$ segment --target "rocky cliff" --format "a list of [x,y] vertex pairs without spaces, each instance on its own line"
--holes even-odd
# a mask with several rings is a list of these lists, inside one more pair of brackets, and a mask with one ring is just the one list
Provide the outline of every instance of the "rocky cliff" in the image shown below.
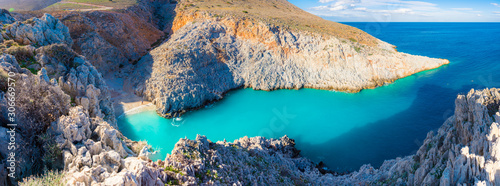
[[[332,174],[300,155],[292,140],[285,136],[279,139],[249,138],[245,137],[231,142],[212,142],[200,135],[195,140],[181,139],[165,160],[153,162],[147,158],[151,150],[146,144],[128,140],[117,128],[109,91],[99,70],[110,70],[120,64],[108,63],[100,59],[132,59],[137,48],[146,53],[148,44],[135,46],[135,42],[153,42],[129,26],[130,20],[120,20],[124,14],[113,12],[90,12],[62,14],[63,22],[47,14],[40,17],[16,22],[4,12],[0,20],[6,29],[1,31],[0,60],[0,175],[1,185],[16,183],[20,178],[41,173],[43,169],[63,169],[63,181],[70,185],[164,185],[229,184],[244,185],[258,183],[273,185],[309,184],[316,185],[442,185],[469,184],[495,185],[500,184],[496,178],[498,169],[497,145],[500,97],[499,89],[488,89],[458,96],[454,116],[450,117],[437,132],[430,132],[416,155],[386,161],[378,170],[366,164],[359,171],[344,175]],[[243,1],[220,2],[215,0],[223,9],[201,2],[180,1],[175,5],[177,14],[173,22],[156,20],[160,14],[153,15],[149,21],[141,17],[136,20],[144,20],[148,31],[172,33],[171,38],[141,58],[137,65],[130,65],[130,80],[138,93],[155,102],[163,116],[173,116],[202,105],[208,101],[220,99],[225,92],[233,88],[246,87],[262,90],[305,87],[355,92],[365,88],[371,88],[420,71],[438,67],[448,61],[399,53],[392,46],[355,29],[332,23],[290,26],[286,19],[264,19],[269,15],[249,16],[248,12],[257,11],[258,7],[240,6]],[[18,179],[8,179],[6,165],[8,137],[7,117],[8,100],[6,83],[7,72],[16,72],[18,125],[17,136]],[[114,44],[106,39],[117,33],[109,31],[106,20],[118,24],[120,40],[130,39],[125,34],[132,34],[133,41],[121,41]],[[294,6],[279,0],[261,2],[261,6],[272,4],[282,11],[287,10],[306,17],[305,12],[296,12]],[[164,4],[145,12],[158,12],[172,7]],[[101,47],[107,52],[98,54],[89,60],[91,54],[97,50],[93,47]],[[83,33],[77,34],[79,26],[86,26]],[[68,28],[63,24],[79,21]],[[313,23],[319,19],[309,18]],[[131,47],[132,53],[125,54]]]
[[[315,16],[293,9],[294,6],[285,1],[274,1],[276,9],[285,9],[303,15],[299,18],[315,20],[321,28],[317,32],[297,26],[286,24],[290,21],[278,17],[283,15],[278,11],[276,20],[268,20],[265,15],[237,12],[238,8],[256,6],[254,1],[232,1],[235,6],[217,8],[216,2],[209,3],[186,1],[179,1],[176,9],[177,13],[172,25],[173,34],[170,39],[141,58],[130,80],[136,89],[136,93],[153,102],[157,107],[158,113],[165,117],[173,117],[212,101],[221,99],[227,91],[241,87],[248,87],[258,90],[290,89],[309,88],[354,92],[369,88],[373,88],[406,76],[425,70],[436,68],[449,62],[444,60],[406,54],[397,52],[392,45],[379,40],[355,28],[323,20],[318,20]],[[350,36],[337,30],[343,30],[354,35]]]
[[380,168],[376,169],[368,165],[363,166],[358,172],[336,177],[333,184],[347,185],[366,184],[411,185],[499,185],[498,173],[500,169],[498,154],[499,147],[498,143],[500,115],[499,111],[500,105],[500,90],[493,88],[482,90],[472,90],[466,95],[459,95],[456,100],[455,114],[442,125],[437,132],[429,132],[423,144],[415,155],[391,160],[386,160]]
[[[52,137],[53,133],[47,132],[51,125],[61,116],[68,114],[70,107],[79,105],[91,117],[101,118],[109,123],[111,127],[116,127],[116,119],[107,87],[100,73],[83,57],[74,52],[70,47],[73,42],[69,36],[69,29],[48,13],[39,18],[35,18],[21,22],[16,22],[3,27],[7,29],[1,30],[0,59],[1,90],[0,99],[1,140],[6,146],[10,141],[9,135],[5,132],[12,128],[7,126],[9,116],[8,108],[10,104],[6,94],[9,87],[5,83],[9,73],[13,73],[16,87],[11,87],[15,92],[16,115],[15,120],[18,125],[16,132],[16,163],[20,169],[14,174],[17,179],[33,174],[38,174],[45,168],[57,168],[61,166],[60,155],[57,149],[46,145],[55,144]],[[1,169],[5,170],[7,156],[9,152],[8,147],[0,149],[0,158],[2,156]],[[7,182],[6,171],[0,171],[0,177]]]
[[[381,167],[377,169],[365,164],[359,171],[343,175],[329,173],[306,158],[300,157],[299,152],[294,146],[294,141],[285,136],[279,139],[267,139],[260,137],[249,138],[245,137],[231,142],[222,141],[214,143],[202,136],[198,136],[195,140],[181,139],[164,161],[149,162],[142,157],[130,157],[122,159],[124,153],[120,155],[121,147],[119,140],[112,136],[113,143],[102,141],[109,137],[85,118],[86,114],[81,112],[81,108],[72,108],[69,118],[80,117],[75,124],[80,126],[77,131],[64,133],[60,138],[66,140],[65,144],[83,139],[84,144],[76,145],[76,147],[68,146],[64,153],[65,164],[70,171],[66,178],[73,185],[78,183],[111,185],[158,185],[169,184],[198,185],[202,184],[245,185],[257,183],[271,185],[397,185],[496,185],[500,184],[497,173],[500,169],[497,151],[500,131],[500,115],[498,111],[500,106],[500,89],[487,89],[478,91],[472,90],[466,95],[459,95],[456,101],[455,115],[449,118],[437,132],[430,132],[423,144],[415,155],[385,161]],[[57,125],[67,126],[68,117],[62,116]],[[100,140],[95,141],[87,138],[92,133],[96,133]],[[143,149],[142,154],[148,151]]]

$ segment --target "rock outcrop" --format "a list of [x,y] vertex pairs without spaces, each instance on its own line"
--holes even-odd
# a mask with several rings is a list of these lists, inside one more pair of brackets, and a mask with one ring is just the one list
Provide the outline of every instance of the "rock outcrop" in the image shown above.
[[[38,174],[45,167],[57,169],[62,162],[56,161],[59,157],[57,149],[52,147],[52,133],[46,131],[61,117],[68,114],[71,107],[79,105],[88,114],[78,120],[60,119],[64,123],[71,123],[57,130],[64,131],[65,138],[72,142],[78,141],[89,137],[88,125],[84,122],[90,118],[99,118],[103,122],[109,123],[112,129],[116,128],[116,120],[107,87],[100,73],[82,56],[75,53],[68,45],[72,43],[68,30],[61,22],[50,15],[46,14],[40,19],[34,17],[33,22],[16,22],[11,24],[12,28],[2,31],[2,53],[0,57],[0,76],[2,84],[10,72],[15,75],[10,77],[15,80],[16,106],[16,115],[15,120],[18,125],[16,132],[16,164],[19,168],[14,176],[19,179],[32,174]],[[8,89],[3,84],[0,96],[0,132],[11,128],[7,126],[9,102],[6,93]],[[2,159],[0,163],[1,167],[0,176],[7,182],[13,183],[17,180],[9,179],[1,172],[6,172],[6,166],[7,148],[2,148],[0,152]],[[105,143],[114,147],[120,155],[127,153],[124,148],[118,148],[116,139]],[[108,136],[115,138],[118,134],[102,127],[98,130]],[[8,136],[0,134],[1,141],[10,140]]]
[[3,24],[10,24],[16,21],[9,12],[10,11],[8,11],[4,9],[0,9],[0,25],[1,23],[3,27]]
[[162,38],[164,34],[156,24],[153,6],[149,3],[144,2],[128,8],[119,12],[101,11],[79,12],[78,11],[64,12],[58,12],[53,15],[59,18],[69,29],[72,37],[75,44],[73,48],[76,52],[86,57],[101,73],[105,74],[111,71],[116,71],[138,60],[150,50],[153,44]]
[[[92,119],[86,111],[80,106],[72,108],[67,116],[62,116],[53,127],[57,142],[62,151],[62,157],[65,165],[66,179],[67,184],[72,185],[84,184],[85,185],[123,185],[127,184],[138,185],[155,185],[158,172],[151,163],[134,157],[136,154],[127,147],[126,138],[118,131],[98,117]],[[150,182],[154,184],[145,184]]]
[[114,114],[114,110],[107,87],[101,75],[94,66],[91,65],[84,57],[79,55],[70,49],[67,45],[56,44],[38,48],[35,52],[36,54],[36,61],[45,69],[49,79],[56,79],[66,94],[70,95],[74,103],[78,105],[82,105],[85,110],[88,110],[91,117],[99,116],[109,122],[116,128],[116,118]]
[[411,55],[397,52],[390,44],[372,38],[377,44],[366,45],[344,38],[301,30],[296,30],[271,24],[260,19],[233,14],[219,16],[209,11],[183,10],[182,7],[186,7],[188,2],[182,2],[177,7],[178,13],[173,24],[174,33],[169,40],[153,50],[140,60],[130,81],[136,88],[136,93],[153,102],[157,107],[157,112],[164,117],[173,117],[212,101],[221,99],[225,92],[235,88],[248,87],[259,90],[312,88],[354,92],[379,86],[424,70],[436,68],[449,62],[445,60]]
[[[499,121],[500,93],[499,89],[487,89],[479,91],[472,90],[466,95],[459,95],[456,101],[455,115],[449,118],[437,132],[430,132],[423,144],[415,155],[391,160],[386,160],[380,168],[376,169],[369,165],[362,166],[360,170],[346,175],[334,175],[330,173],[322,174],[316,165],[309,160],[300,156],[298,150],[294,148],[294,141],[285,136],[279,139],[267,139],[260,137],[249,138],[245,137],[236,140],[232,143],[224,142],[211,143],[205,136],[198,136],[195,140],[181,139],[165,160],[154,163],[144,161],[136,158],[127,158],[121,161],[122,170],[116,173],[111,171],[113,176],[107,179],[104,183],[124,183],[160,185],[164,183],[173,184],[198,185],[202,184],[229,185],[244,185],[256,183],[270,185],[298,185],[302,184],[323,185],[459,185],[463,184],[488,185],[499,185],[497,173],[500,169],[499,160],[497,152],[500,148],[497,144],[499,139],[500,129]],[[109,160],[104,167],[111,167],[119,162]],[[92,169],[85,172],[91,172],[95,176],[83,179],[84,180],[100,176]],[[148,176],[133,180],[131,175]],[[131,167],[132,164],[141,165]]]
[[466,95],[459,95],[455,102],[455,115],[449,118],[437,132],[429,132],[423,144],[415,155],[386,161],[378,170],[368,165],[363,166],[360,171],[337,177],[333,183],[344,185],[369,184],[410,185],[459,185],[463,184],[472,185],[500,185],[498,174],[500,167],[498,153],[500,149],[498,145],[500,130],[500,115],[499,111],[500,103],[500,90],[494,88],[482,90],[472,90]]
[[[41,18],[35,18],[29,19],[23,22],[16,22],[12,24],[8,25],[4,25],[5,31],[2,31],[2,37],[0,38],[0,42],[3,42],[3,40],[13,40],[22,45],[43,46],[58,43],[63,43],[69,46],[71,46],[73,42],[70,36],[68,28],[60,21],[52,16],[48,14],[44,14]],[[6,16],[6,12],[2,15]]]
[[245,185],[257,183],[267,185],[301,185],[305,184],[326,185],[332,180],[333,176],[323,176],[311,161],[305,158],[299,156],[299,151],[294,147],[295,141],[285,136],[279,139],[266,139],[262,137],[254,137],[252,138],[244,137],[234,141],[233,143],[222,141],[214,143],[209,141],[205,136],[197,136],[196,140],[181,139],[175,146],[172,154],[168,155],[164,162],[159,161],[158,165],[166,168],[163,172],[164,181],[168,182],[192,185],[214,184],[217,185]]
[[[272,185],[455,185],[467,184],[486,185],[499,185],[500,159],[499,151],[500,121],[500,93],[499,89],[472,90],[466,95],[459,95],[456,101],[455,115],[449,118],[437,132],[430,132],[423,144],[415,155],[385,161],[379,169],[364,164],[359,171],[343,175],[334,175],[300,155],[293,140],[285,136],[279,139],[252,138],[244,137],[232,142],[212,142],[202,135],[193,140],[181,139],[164,161],[153,162],[146,157],[152,152],[148,147],[129,140],[117,130],[109,93],[101,75],[91,62],[71,49],[68,28],[48,14],[41,18],[12,23],[2,34],[3,52],[0,56],[0,157],[4,158],[0,163],[0,185],[14,184],[16,180],[8,180],[5,168],[7,153],[5,146],[9,140],[6,126],[8,104],[4,82],[7,71],[16,73],[18,118],[19,126],[16,142],[19,171],[17,178],[39,173],[44,166],[65,171],[64,181],[69,185],[147,185],[184,184],[245,185],[257,183]],[[435,68],[448,61],[399,53],[386,43],[368,38],[360,43],[341,37],[288,29],[270,24],[258,19],[244,19],[238,15],[216,15],[209,12],[182,12],[173,24],[172,38],[140,59],[131,80],[138,93],[155,102],[163,116],[172,116],[221,98],[224,93],[233,88],[246,87],[263,90],[304,87],[352,91],[375,87],[423,70]],[[76,37],[78,47],[84,46],[91,54],[95,47],[102,47],[112,54],[106,57],[117,56],[131,47],[111,45],[102,35],[108,31],[90,17],[79,19],[91,26],[90,31]],[[122,53],[124,58],[133,58],[133,52],[127,57]]]

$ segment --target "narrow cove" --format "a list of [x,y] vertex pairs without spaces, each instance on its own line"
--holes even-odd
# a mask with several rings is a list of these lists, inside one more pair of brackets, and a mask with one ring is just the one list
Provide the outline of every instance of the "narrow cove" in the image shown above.
[[[296,140],[297,147],[303,155],[316,162],[322,161],[332,169],[339,171],[358,169],[360,165],[369,163],[376,167],[385,160],[414,153],[420,146],[427,133],[438,128],[446,118],[452,115],[455,95],[466,92],[472,88],[480,88],[498,86],[494,79],[498,79],[499,64],[494,60],[499,58],[499,46],[490,44],[495,38],[476,38],[471,36],[484,34],[497,37],[500,29],[499,24],[463,23],[392,23],[374,31],[367,29],[370,23],[346,23],[364,30],[387,42],[397,45],[399,51],[432,57],[449,59],[451,63],[438,69],[423,72],[398,80],[394,83],[374,89],[366,90],[354,94],[321,90],[305,89],[299,90],[255,91],[251,89],[234,90],[228,93],[224,99],[202,109],[190,112],[177,119],[165,119],[160,117],[153,111],[142,112],[119,118],[118,125],[123,134],[133,140],[146,140],[155,148],[161,149],[154,159],[163,159],[171,151],[178,140],[185,137],[194,139],[197,134],[206,135],[211,141],[224,140],[230,141],[245,136],[262,136],[270,138],[276,138],[286,135]],[[464,43],[470,44],[466,50]],[[470,47],[473,42],[475,47]]]

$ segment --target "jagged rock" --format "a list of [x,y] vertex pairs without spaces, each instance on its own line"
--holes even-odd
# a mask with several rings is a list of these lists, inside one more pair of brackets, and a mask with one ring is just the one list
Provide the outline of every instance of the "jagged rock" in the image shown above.
[[68,28],[60,21],[49,14],[45,14],[40,18],[35,18],[27,20],[23,22],[16,22],[4,28],[6,30],[1,32],[3,39],[6,40],[12,39],[18,43],[25,45],[31,45],[42,46],[59,43],[63,43],[69,46],[73,45],[73,42],[69,34]]
[[[149,178],[158,176],[150,176],[154,171],[143,172],[148,168],[145,165],[146,161],[132,158],[122,159],[135,154],[130,154],[125,142],[122,141],[123,136],[106,122],[97,117],[90,120],[89,114],[80,106],[71,108],[69,115],[61,117],[55,125],[56,131],[62,133],[57,137],[62,140],[57,140],[63,152],[62,154],[68,176],[66,180],[68,184],[111,184],[120,183],[140,185],[147,182],[148,179],[144,178],[140,181],[134,181],[142,175]],[[97,141],[90,139],[89,136],[97,136]],[[142,162],[143,167],[136,166]],[[153,179],[153,183],[157,182]]]
[[[455,115],[449,118],[437,132],[429,132],[423,144],[415,155],[399,159],[384,162],[380,169],[367,174],[362,173],[369,169],[374,169],[370,166],[364,166],[357,172],[342,176],[336,177],[333,183],[350,185],[354,184],[365,183],[377,184],[382,183],[396,184],[399,177],[406,185],[458,185],[465,184],[488,185],[496,185],[500,184],[497,174],[500,170],[499,141],[500,128],[499,121],[497,117],[500,104],[500,90],[493,88],[482,90],[472,90],[466,95],[459,95],[455,102]],[[365,174],[361,180],[354,175]],[[389,170],[383,167],[391,167]],[[384,175],[390,175],[393,177],[388,177]]]
[[149,159],[149,158],[152,154],[152,153],[148,147],[149,146],[144,146],[141,150],[138,156],[140,158]]
[[42,67],[46,69],[49,78],[58,80],[60,85],[65,92],[70,95],[76,104],[82,105],[84,109],[88,110],[91,117],[99,117],[103,118],[107,121],[114,127],[116,127],[116,120],[114,114],[114,109],[109,94],[108,88],[103,79],[101,74],[87,61],[83,57],[78,55],[67,46],[62,44],[53,44],[36,49],[36,60]]
[[158,113],[165,117],[173,117],[186,111],[199,107],[208,102],[220,99],[229,90],[241,87],[248,87],[259,90],[312,88],[356,92],[362,89],[373,88],[420,71],[436,68],[449,62],[444,60],[411,55],[397,52],[387,43],[379,41],[379,46],[374,47],[352,42],[347,42],[333,36],[329,37],[307,32],[292,31],[260,22],[254,22],[232,17],[221,19],[201,15],[202,19],[194,17],[192,22],[186,24],[175,32],[169,40],[153,50],[140,60],[134,73],[129,79],[136,88],[136,93],[151,101],[156,105]]
[[141,58],[150,49],[152,44],[162,37],[163,33],[159,30],[150,22],[152,16],[148,9],[150,6],[140,3],[134,6],[133,11],[126,10],[122,13],[103,11],[80,12],[72,11],[58,13],[54,15],[60,18],[64,24],[68,26],[75,45],[73,48],[79,53],[87,58],[101,73],[106,74],[111,71],[115,71]]
[[100,137],[100,142],[104,145],[108,147],[108,149],[111,149],[117,151],[123,157],[127,156],[128,152],[124,149],[124,143],[118,136],[118,131],[108,125],[99,125],[95,130],[95,131]]
[[15,22],[15,20],[12,16],[9,11],[4,9],[0,9],[0,26],[4,24],[10,24],[14,22]]
[[63,116],[57,120],[57,125],[56,132],[62,133],[64,138],[68,140],[69,142],[73,143],[80,142],[86,140],[91,137],[90,123],[88,115],[85,114],[82,107],[76,107],[73,109],[71,109],[68,116]]

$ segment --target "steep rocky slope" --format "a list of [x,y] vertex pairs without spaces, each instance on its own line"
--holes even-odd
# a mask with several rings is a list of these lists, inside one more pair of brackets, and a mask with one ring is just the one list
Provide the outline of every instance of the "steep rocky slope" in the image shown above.
[[152,21],[152,16],[149,10],[138,8],[122,12],[93,11],[89,12],[57,12],[53,14],[69,27],[71,35],[75,44],[73,48],[76,52],[84,56],[101,72],[105,74],[111,71],[115,71],[137,60],[142,56],[145,55],[155,42],[163,37],[164,33],[157,28],[149,21]]
[[367,165],[363,166],[360,171],[347,175],[337,177],[335,183],[348,185],[364,183],[380,184],[385,183],[391,185],[395,184],[402,185],[455,185],[459,184],[476,185],[500,185],[500,180],[497,175],[500,170],[498,152],[500,148],[498,144],[500,129],[500,115],[499,111],[500,105],[500,90],[494,88],[482,90],[472,90],[466,95],[459,95],[456,100],[455,114],[442,125],[437,132],[429,132],[423,144],[415,155],[397,159],[385,161],[379,170]]
[[[254,6],[261,1],[232,1],[231,7],[218,7],[216,2],[186,1],[178,2],[172,29],[174,33],[170,39],[141,59],[129,81],[136,87],[136,93],[155,103],[159,114],[165,117],[173,117],[217,99],[221,99],[225,92],[235,88],[248,87],[259,90],[312,88],[354,92],[369,88],[373,88],[406,76],[425,70],[436,68],[449,62],[444,60],[406,54],[397,52],[392,45],[379,40],[355,28],[323,20],[304,12],[284,0],[270,1],[278,9],[287,9],[288,13],[276,12],[277,19],[267,20],[272,15],[236,11],[243,7]],[[297,26],[293,27],[286,24],[290,21],[282,16],[295,13],[302,18],[325,28],[314,31]],[[344,33],[353,33],[351,37]]]
[[[19,168],[14,175],[18,179],[33,174],[39,174],[44,168],[57,168],[61,166],[57,149],[49,144],[54,144],[51,137],[52,133],[46,131],[59,117],[67,114],[71,106],[81,105],[84,111],[89,113],[90,117],[102,118],[112,126],[116,128],[116,121],[112,105],[107,87],[100,74],[84,57],[77,54],[70,48],[72,41],[69,35],[68,28],[49,14],[45,14],[40,18],[36,18],[7,25],[1,32],[0,57],[1,92],[0,97],[0,105],[1,139],[4,146],[11,142],[6,131],[11,128],[7,126],[9,115],[8,108],[10,104],[5,93],[9,90],[6,84],[7,74],[14,73],[15,85],[15,104],[16,123],[19,125],[16,131],[16,162]],[[2,146],[0,150],[1,164],[1,170],[5,170],[7,165],[5,161],[9,152],[7,147]],[[5,171],[0,171],[4,181],[8,181]]]
[[[476,185],[496,185],[500,184],[497,173],[500,169],[498,156],[497,152],[500,148],[498,144],[500,129],[499,121],[500,93],[499,89],[487,89],[478,91],[472,90],[466,95],[459,95],[456,101],[455,115],[449,118],[437,132],[429,132],[426,140],[415,155],[385,161],[378,170],[368,165],[363,165],[359,171],[344,175],[322,174],[314,163],[300,156],[298,150],[294,148],[294,140],[285,137],[278,139],[267,139],[260,137],[249,138],[245,137],[237,140],[232,143],[224,142],[212,143],[203,136],[198,136],[195,140],[181,139],[176,145],[171,154],[166,157],[165,161],[149,162],[133,157],[120,160],[117,152],[109,151],[105,154],[93,153],[93,145],[80,146],[85,150],[78,150],[79,154],[75,156],[73,162],[82,162],[83,167],[74,170],[67,177],[71,184],[82,183],[95,183],[100,182],[118,184],[130,183],[156,185],[173,184],[197,185],[202,184],[229,184],[244,185],[256,183],[274,185],[300,185],[304,184],[323,185],[455,185],[459,184]],[[110,176],[104,180],[99,173],[107,171]],[[115,159],[101,160],[113,152]],[[89,141],[84,144],[95,144]]]
[[[129,140],[115,128],[106,85],[101,76],[89,61],[72,51],[64,41],[68,29],[49,26],[61,24],[58,20],[49,15],[45,15],[40,19],[33,19],[33,24],[26,22],[14,23],[19,28],[43,28],[42,33],[56,33],[54,38],[49,34],[33,39],[27,39],[38,29],[25,29],[17,36],[11,35],[3,40],[0,61],[0,108],[1,112],[0,143],[0,154],[2,158],[0,176],[3,184],[16,181],[7,178],[6,159],[8,151],[5,146],[9,140],[7,122],[7,90],[4,84],[7,72],[16,72],[17,92],[18,98],[17,103],[19,127],[17,131],[18,163],[20,169],[16,176],[20,178],[37,173],[44,167],[65,170],[64,182],[69,184],[116,185],[213,184],[231,184],[244,185],[254,183],[278,185],[303,184],[334,185],[384,184],[393,185],[448,185],[463,184],[498,185],[497,173],[500,169],[498,163],[498,136],[500,132],[500,90],[492,88],[478,91],[472,90],[466,95],[459,95],[456,101],[455,115],[449,118],[437,132],[430,132],[423,144],[415,155],[386,161],[378,170],[366,164],[359,171],[344,175],[333,175],[321,169],[309,160],[300,156],[298,150],[294,148],[294,140],[284,137],[279,139],[249,138],[244,137],[233,142],[212,142],[200,135],[196,140],[181,139],[164,161],[152,162],[146,157],[151,153],[149,147]],[[22,45],[11,38],[20,38],[19,42],[29,41],[29,45]],[[36,46],[41,43],[46,46]]]
[[[59,143],[64,143],[64,158],[67,172],[65,176],[69,184],[116,185],[130,184],[135,185],[148,185],[181,184],[188,185],[211,184],[227,184],[246,185],[256,183],[270,185],[302,185],[306,184],[319,185],[455,185],[459,184],[476,185],[499,185],[497,173],[500,169],[497,152],[500,148],[497,143],[500,132],[500,115],[498,111],[500,106],[500,89],[486,89],[478,91],[472,90],[466,95],[459,95],[456,101],[455,115],[449,118],[437,132],[430,132],[423,144],[415,155],[385,161],[378,170],[368,165],[363,165],[359,171],[343,175],[327,173],[323,168],[300,156],[293,140],[285,136],[279,139],[267,139],[260,137],[249,138],[245,137],[231,142],[222,141],[214,143],[203,136],[198,136],[195,140],[181,139],[175,146],[174,150],[162,161],[152,162],[147,160],[148,149],[144,147],[139,156],[122,158],[127,153],[125,143],[117,139],[121,134],[98,119],[89,121],[88,116],[80,107],[73,107],[68,116],[61,116],[56,126],[64,131],[58,138]],[[76,124],[80,127],[70,127]]]
[[61,20],[61,22],[69,28],[74,44],[72,47],[77,53],[86,57],[99,71],[105,75],[111,72],[118,71],[130,64],[134,63],[144,55],[159,42],[163,40],[170,31],[171,23],[173,20],[175,4],[171,4],[169,0],[157,0],[153,1],[141,0],[135,5],[110,11],[101,10],[97,11],[34,11],[17,13],[13,16],[21,22],[32,17],[41,17],[44,13],[48,13]]

